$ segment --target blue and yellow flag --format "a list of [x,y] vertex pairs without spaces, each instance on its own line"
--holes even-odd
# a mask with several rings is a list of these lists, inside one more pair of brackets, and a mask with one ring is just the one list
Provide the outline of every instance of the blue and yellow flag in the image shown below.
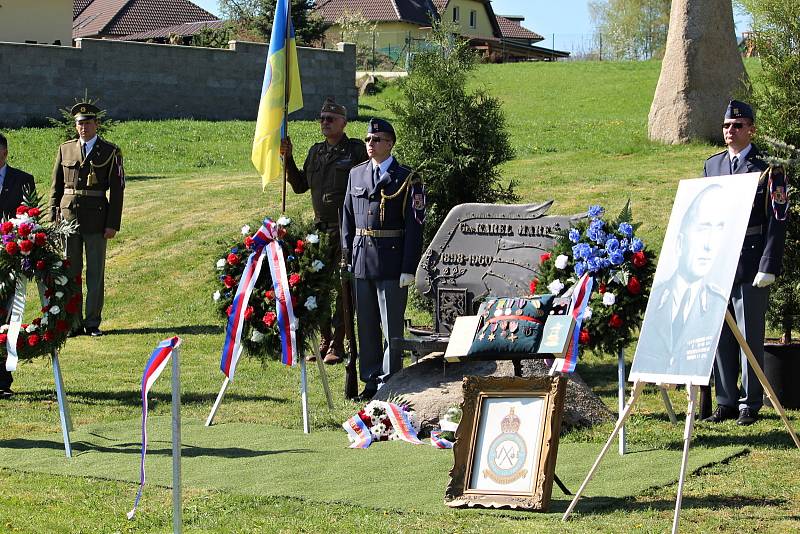
[[[260,101],[251,157],[252,161],[262,178],[263,189],[269,181],[282,176],[282,170],[280,154],[280,141],[284,134],[284,115],[302,108],[303,104],[294,28],[289,19],[289,0],[278,0],[276,4],[275,19],[273,24]],[[286,79],[287,73],[289,77],[288,94]]]

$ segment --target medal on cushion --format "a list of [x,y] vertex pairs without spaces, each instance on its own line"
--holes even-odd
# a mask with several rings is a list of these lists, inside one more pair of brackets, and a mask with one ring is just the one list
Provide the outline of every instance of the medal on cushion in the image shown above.
[[500,326],[500,336],[504,338],[506,337],[506,330],[508,327],[508,321],[504,320],[499,322]]
[[509,321],[509,331],[508,340],[513,343],[519,338],[515,335],[518,330],[519,326],[519,321]]
[[494,341],[496,336],[495,337],[495,332],[499,324],[495,322],[490,325],[490,330],[491,332],[487,339],[490,341]]

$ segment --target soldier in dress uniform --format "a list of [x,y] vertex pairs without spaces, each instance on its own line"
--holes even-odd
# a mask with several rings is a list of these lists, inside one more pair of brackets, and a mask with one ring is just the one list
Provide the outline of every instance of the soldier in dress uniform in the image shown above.
[[[759,158],[761,152],[751,141],[756,131],[754,113],[748,104],[734,100],[728,104],[722,127],[727,149],[707,159],[704,166],[704,176],[719,176],[755,172],[762,173],[755,196],[728,306],[759,364],[763,366],[763,348],[765,328],[765,317],[768,304],[769,288],[781,270],[784,247],[788,207],[784,174],[776,169],[768,170],[768,165]],[[748,425],[755,422],[763,402],[763,388],[730,329],[724,324],[714,365],[717,410],[705,420],[717,423],[735,417],[739,425]],[[740,370],[742,377],[740,389],[737,383]]]
[[[33,194],[35,191],[35,184],[33,176],[21,170],[14,168],[7,164],[8,150],[8,143],[6,137],[0,133],[0,213],[5,220],[16,217],[16,209],[22,202],[24,193]],[[7,398],[13,396],[11,385],[13,381],[12,373],[6,370],[4,359],[0,363],[0,398]],[[7,312],[10,313],[11,303],[9,302],[4,306]],[[8,317],[2,317],[3,321],[8,322]],[[13,302],[13,291],[11,299]]]
[[104,335],[100,328],[104,296],[104,275],[107,240],[112,239],[120,229],[123,202],[124,182],[123,158],[120,148],[97,136],[97,107],[89,103],[78,103],[71,109],[79,138],[62,144],[59,148],[54,167],[49,207],[52,221],[62,217],[68,221],[77,221],[78,231],[67,239],[66,251],[72,275],[79,276],[83,268],[84,248],[86,259],[86,296],[85,311],[81,305],[81,324],[74,326],[71,335],[85,333],[94,337]]
[[370,119],[365,142],[370,160],[352,169],[344,201],[342,227],[342,241],[345,257],[355,278],[356,309],[358,317],[359,357],[359,373],[365,386],[359,398],[370,399],[390,376],[402,368],[402,351],[390,348],[390,339],[403,336],[408,287],[413,281],[422,250],[422,235],[425,212],[425,197],[421,181],[414,171],[399,164],[391,153],[396,140],[395,132],[389,122],[379,119]]
[[[349,173],[352,167],[368,159],[366,148],[360,140],[351,139],[343,132],[347,122],[347,109],[328,97],[323,104],[320,114],[320,128],[325,140],[311,146],[301,171],[297,166],[292,156],[292,144],[289,136],[281,142],[281,153],[286,159],[287,179],[295,193],[302,194],[310,189],[317,228],[329,236],[329,250],[325,268],[332,278],[337,276],[341,258],[340,214],[346,190]],[[321,328],[321,340],[319,355],[327,365],[341,362],[344,357],[344,346],[345,330],[341,294],[337,290],[333,318],[327,314]],[[312,362],[317,355],[310,355],[305,359]],[[330,309],[330,301],[322,304]]]

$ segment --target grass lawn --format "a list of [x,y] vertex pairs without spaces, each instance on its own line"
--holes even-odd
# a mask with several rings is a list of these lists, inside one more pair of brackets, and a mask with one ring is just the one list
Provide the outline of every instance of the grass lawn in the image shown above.
[[[108,138],[124,149],[128,179],[122,231],[109,246],[106,287],[105,338],[73,338],[62,352],[61,361],[76,429],[128,423],[134,428],[140,416],[138,385],[145,359],[157,341],[175,334],[182,336],[183,419],[192,423],[205,419],[223,378],[217,367],[223,332],[212,302],[214,264],[224,244],[239,233],[239,227],[280,211],[279,186],[263,193],[249,161],[253,122],[178,121],[132,122],[121,123]],[[503,100],[517,158],[504,166],[503,175],[518,182],[523,202],[555,199],[554,213],[575,213],[599,202],[615,213],[630,197],[645,240],[657,246],[662,240],[678,179],[701,175],[704,158],[720,149],[704,143],[669,147],[646,140],[647,114],[660,69],[659,62],[489,65],[480,68],[476,81]],[[773,410],[764,409],[765,418],[751,427],[696,425],[694,447],[747,447],[747,452],[699,470],[687,479],[681,525],[685,531],[791,532],[800,530],[800,455]],[[565,529],[557,517],[439,510],[391,510],[330,498],[263,496],[211,487],[185,488],[184,518],[188,532],[270,532],[321,531],[547,532]],[[95,474],[87,477],[0,468],[0,532],[165,532],[171,530],[170,490],[157,484],[147,486],[140,514],[133,523],[123,519],[135,493],[135,485]],[[268,425],[275,429],[301,429],[298,370],[243,359],[217,418],[219,422]],[[15,375],[16,398],[0,403],[0,442],[60,433],[49,362],[40,360],[23,365]],[[671,483],[582,511],[580,504],[567,530],[579,532],[665,531],[670,527],[677,484]],[[631,449],[680,449],[683,427],[670,424],[655,390],[647,389],[628,426]],[[12,164],[35,174],[39,188],[46,192],[58,140],[55,129],[21,129],[8,132]],[[357,406],[342,399],[343,367],[328,368],[337,406],[329,413],[314,366],[308,372],[313,429],[334,430]],[[612,408],[616,410],[616,369],[612,355],[588,355],[580,364],[579,373]],[[360,120],[349,123],[348,134],[360,138],[370,115],[389,117],[384,104],[396,91],[391,88],[381,95],[361,99]],[[563,444],[593,444],[598,451],[612,429],[609,424],[564,435]],[[299,155],[318,139],[318,126],[311,122],[293,122],[289,128]],[[150,395],[153,416],[169,415],[169,370]],[[311,217],[310,198],[289,194],[288,214]],[[406,458],[396,466],[365,463],[365,469],[416,469]],[[670,392],[679,413],[686,409],[683,389]],[[405,488],[386,483],[379,490],[402,494]],[[307,485],[315,484],[313,463],[308,465]],[[800,428],[800,411],[789,412],[795,428]],[[642,464],[638,476],[648,477],[648,465]],[[354,485],[359,483],[358,473],[350,473]],[[246,434],[240,446],[248,449]]]

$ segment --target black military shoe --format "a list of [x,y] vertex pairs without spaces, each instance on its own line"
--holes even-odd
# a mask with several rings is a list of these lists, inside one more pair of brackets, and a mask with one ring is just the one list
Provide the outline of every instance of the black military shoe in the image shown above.
[[68,334],[68,337],[73,338],[71,337],[75,337],[86,334],[85,333],[85,331],[83,327],[75,327],[70,330]]
[[750,408],[745,407],[739,411],[739,415],[737,421],[737,425],[744,426],[748,426],[754,424],[758,419],[758,413]]
[[9,388],[8,389],[4,389],[0,390],[0,399],[6,399],[10,398],[14,396],[14,392]]
[[99,337],[104,335],[103,331],[102,331],[97,327],[86,327],[86,334],[91,336],[92,337]]
[[374,397],[377,392],[377,389],[369,388],[365,388],[357,397],[353,399],[356,402],[365,402],[370,401]]
[[725,420],[731,419],[735,419],[737,416],[737,412],[735,408],[730,407],[722,405],[718,405],[717,408],[711,416],[703,419],[703,421],[715,423],[719,423]]

